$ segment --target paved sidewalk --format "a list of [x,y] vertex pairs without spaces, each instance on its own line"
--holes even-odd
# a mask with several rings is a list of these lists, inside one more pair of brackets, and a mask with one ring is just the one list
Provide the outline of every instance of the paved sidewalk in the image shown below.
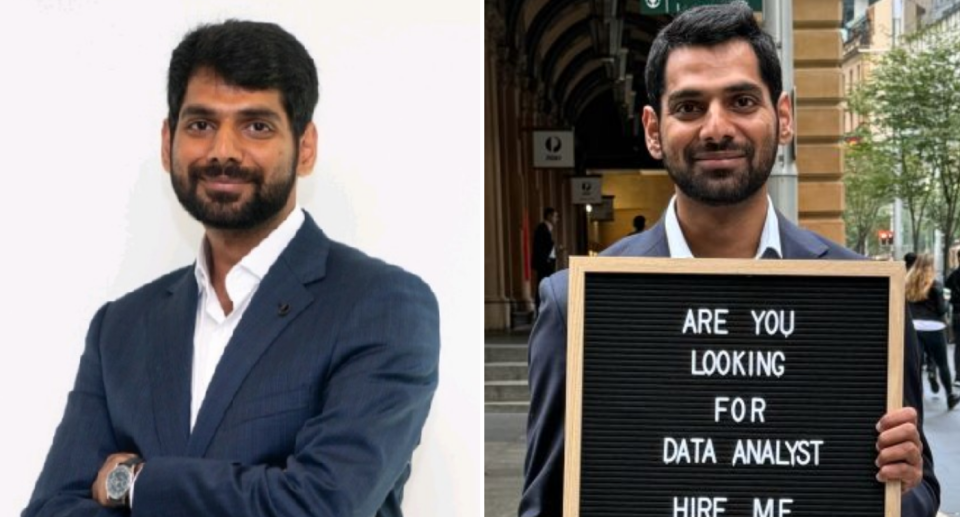
[[[924,429],[934,456],[935,470],[941,485],[941,516],[960,517],[960,405],[952,411],[947,412],[944,391],[941,387],[939,394],[933,394],[928,383],[924,377]],[[954,345],[949,345],[948,356],[952,367]]]
[[516,517],[522,484],[522,467],[526,444],[525,435],[526,415],[513,413],[487,413],[485,419],[485,517]]

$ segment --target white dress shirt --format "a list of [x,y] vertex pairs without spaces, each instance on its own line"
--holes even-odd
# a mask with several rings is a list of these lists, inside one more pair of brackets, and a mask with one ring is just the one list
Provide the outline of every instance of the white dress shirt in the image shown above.
[[298,204],[284,221],[227,273],[225,284],[227,294],[233,305],[233,311],[225,315],[211,283],[207,254],[208,244],[206,238],[202,241],[194,271],[199,291],[194,340],[191,393],[191,431],[195,423],[213,375],[226,347],[264,277],[303,224],[306,217]]
[[[671,198],[666,211],[664,224],[666,236],[671,258],[694,258],[680,226],[676,211],[676,195]],[[783,258],[778,220],[772,201],[768,195],[767,200],[767,213],[755,258],[760,258],[769,249],[776,253],[777,257]]]

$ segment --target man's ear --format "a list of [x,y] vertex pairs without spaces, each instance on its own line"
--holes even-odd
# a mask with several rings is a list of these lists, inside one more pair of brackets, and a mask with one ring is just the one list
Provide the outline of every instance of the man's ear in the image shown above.
[[645,106],[642,115],[642,122],[644,129],[645,139],[646,145],[652,157],[659,160],[663,158],[662,148],[660,138],[659,121],[657,115],[651,106]]
[[793,122],[792,100],[787,92],[782,92],[777,104],[777,110],[779,121],[778,136],[778,140],[781,145],[786,145],[791,141],[794,135]]
[[306,127],[298,143],[298,161],[296,165],[296,172],[298,176],[308,176],[313,170],[317,156],[318,134],[315,124],[311,121]]
[[162,136],[161,155],[163,167],[168,173],[171,172],[170,154],[171,148],[171,131],[169,125],[169,119],[164,119],[162,129]]

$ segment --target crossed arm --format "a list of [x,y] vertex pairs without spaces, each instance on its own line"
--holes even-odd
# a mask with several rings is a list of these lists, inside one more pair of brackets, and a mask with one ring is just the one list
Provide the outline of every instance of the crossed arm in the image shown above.
[[[435,298],[420,280],[391,278],[366,293],[343,324],[331,368],[323,387],[320,413],[304,422],[284,466],[246,465],[223,460],[183,457],[147,457],[135,483],[134,515],[272,516],[277,515],[356,516],[370,517],[385,501],[395,484],[408,474],[410,454],[418,442],[436,384],[439,341],[438,316]],[[101,369],[101,330],[109,305],[97,312],[90,329],[75,385],[34,493],[22,517],[61,516],[116,516],[128,514],[126,510],[104,506],[94,498],[91,488],[100,471],[110,468],[109,457],[116,453],[137,453],[120,450],[108,407]]]

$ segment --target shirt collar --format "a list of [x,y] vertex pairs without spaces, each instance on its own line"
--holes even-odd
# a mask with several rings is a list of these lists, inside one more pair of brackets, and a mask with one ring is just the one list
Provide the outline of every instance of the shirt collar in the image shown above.
[[[671,199],[666,210],[664,223],[666,236],[671,258],[694,258],[681,229],[676,212],[676,194]],[[755,258],[762,258],[768,249],[779,258],[783,256],[782,252],[778,217],[771,199],[767,195],[767,211],[764,224]]]
[[[294,209],[281,224],[253,249],[228,273],[227,286],[228,294],[230,290],[230,278],[234,272],[243,272],[252,276],[259,282],[264,277],[299,230],[305,220],[305,214],[298,203]],[[207,260],[209,245],[205,236],[201,244],[194,270],[197,283],[201,292],[209,286],[210,275]]]

